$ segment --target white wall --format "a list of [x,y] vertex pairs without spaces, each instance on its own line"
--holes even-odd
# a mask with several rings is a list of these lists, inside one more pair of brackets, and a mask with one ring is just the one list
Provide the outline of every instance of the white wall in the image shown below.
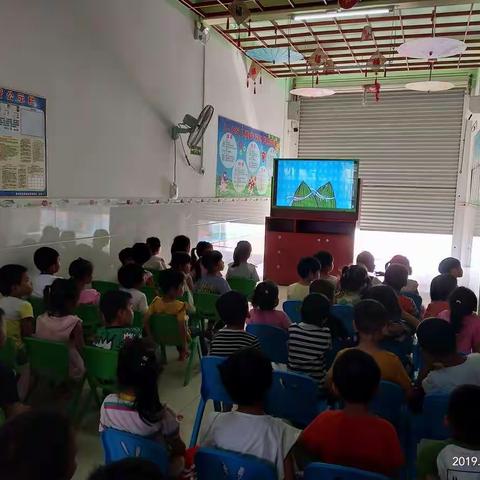
[[[167,197],[173,166],[173,146],[170,136],[171,124],[182,120],[184,113],[199,113],[203,103],[204,60],[203,46],[193,39],[193,17],[174,0],[16,0],[3,0],[0,18],[0,41],[3,46],[1,58],[0,85],[38,94],[47,97],[48,191],[51,198]],[[198,176],[179,159],[178,183],[181,197],[214,196],[217,115],[222,115],[282,137],[285,101],[284,82],[266,76],[256,95],[246,89],[247,64],[235,48],[213,35],[206,48],[205,101],[215,106],[215,116],[205,138],[205,176]],[[10,261],[28,262],[31,248],[19,247],[22,242],[38,241],[42,229],[48,225],[59,226],[66,225],[82,239],[92,238],[94,228],[122,224],[123,213],[116,212],[114,223],[110,217],[112,209],[80,208],[55,208],[47,209],[0,209],[1,228],[0,243],[0,264]],[[123,229],[121,243],[142,238],[144,233],[162,235],[165,207],[144,207],[145,228]],[[184,208],[176,215],[168,215],[168,239],[185,226]],[[125,209],[125,222],[132,222],[131,210]],[[203,217],[200,207],[197,218]]]

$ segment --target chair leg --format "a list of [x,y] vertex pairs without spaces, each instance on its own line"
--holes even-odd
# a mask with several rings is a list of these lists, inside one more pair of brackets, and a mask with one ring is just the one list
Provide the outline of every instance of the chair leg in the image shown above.
[[190,355],[188,359],[187,367],[186,368],[184,382],[184,386],[187,386],[190,381],[192,373],[194,356],[195,356],[195,351],[199,351],[199,344],[198,337],[193,337],[189,345]]
[[198,406],[194,424],[190,441],[190,444],[189,448],[193,448],[196,446],[200,429],[203,416],[206,404],[206,402],[201,398]]

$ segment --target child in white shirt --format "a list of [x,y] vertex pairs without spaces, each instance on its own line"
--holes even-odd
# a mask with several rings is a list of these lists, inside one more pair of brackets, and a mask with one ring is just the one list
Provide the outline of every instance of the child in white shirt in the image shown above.
[[148,304],[146,296],[140,289],[145,285],[144,276],[144,269],[139,265],[132,263],[133,264],[128,264],[121,267],[118,272],[118,281],[121,286],[120,290],[130,293],[132,300],[133,309],[144,314],[148,309]]
[[34,278],[32,282],[33,286],[32,296],[43,299],[45,287],[51,285],[55,279],[60,278],[55,275],[60,270],[59,254],[55,249],[48,247],[41,247],[34,252],[34,264],[40,272],[38,276]]
[[297,266],[297,273],[300,278],[299,282],[289,285],[287,291],[287,300],[302,301],[309,294],[310,284],[314,281],[320,279],[321,266],[318,260],[313,257],[304,257],[299,262]]
[[267,392],[271,385],[273,373],[271,363],[262,353],[255,349],[247,349],[238,351],[226,359],[219,367],[221,378],[227,392],[238,407],[236,411],[210,414],[202,432],[199,444],[203,447],[209,447],[225,449],[244,454],[249,454],[270,462],[276,467],[279,480],[294,480],[294,463],[292,450],[301,432],[297,429],[278,419],[265,414],[264,409],[264,402]]
[[146,243],[150,249],[151,255],[150,259],[145,262],[143,266],[147,269],[152,270],[166,270],[167,268],[165,261],[160,254],[161,248],[161,244],[160,240],[156,237],[150,237],[146,239]]
[[239,241],[235,249],[233,256],[233,262],[229,264],[226,276],[227,280],[234,278],[243,278],[257,282],[260,280],[255,265],[248,262],[252,252],[252,245],[247,241]]

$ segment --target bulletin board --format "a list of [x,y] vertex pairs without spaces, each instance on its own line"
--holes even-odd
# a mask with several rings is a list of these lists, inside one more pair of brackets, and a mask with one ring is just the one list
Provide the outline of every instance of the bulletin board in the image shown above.
[[46,139],[46,99],[26,93],[0,87],[0,196],[47,196]]
[[280,155],[280,138],[252,128],[232,120],[219,116],[218,127],[216,186],[216,196],[232,198],[257,197],[270,197],[274,159]]

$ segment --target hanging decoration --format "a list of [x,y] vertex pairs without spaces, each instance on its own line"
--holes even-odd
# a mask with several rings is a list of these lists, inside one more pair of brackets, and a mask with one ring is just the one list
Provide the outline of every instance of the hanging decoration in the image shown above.
[[259,77],[259,84],[262,84],[262,80],[261,67],[254,61],[252,61],[247,75],[247,88],[249,88],[250,84],[250,79],[253,83],[254,87],[254,94],[256,94],[257,77],[258,79]]
[[374,84],[363,85],[363,104],[365,107],[367,100],[367,95],[372,93],[375,97],[375,101],[378,102],[380,98],[380,90],[381,86],[376,77]]
[[377,52],[372,55],[369,59],[367,63],[367,70],[369,70],[375,73],[378,73],[382,68],[385,64],[386,60],[385,56],[382,54],[377,50]]
[[361,37],[361,41],[369,41],[373,40],[373,31],[371,26],[369,25],[365,25],[362,30]]
[[250,10],[245,4],[244,0],[234,0],[228,7],[228,11],[235,21],[238,27],[245,22],[250,18],[251,14]]
[[326,88],[305,87],[303,88],[297,88],[290,90],[290,94],[303,97],[312,98],[316,98],[330,96],[335,94],[334,90]]
[[455,56],[464,53],[468,46],[462,41],[446,37],[429,37],[427,38],[422,38],[409,41],[399,46],[397,50],[401,56],[411,58],[423,59],[430,61],[440,58]]
[[330,58],[326,60],[324,66],[324,74],[326,75],[335,73],[335,65],[332,59],[330,59]]
[[321,48],[317,48],[307,59],[307,63],[310,68],[315,72],[319,70],[322,64],[326,62],[327,58],[325,54]]
[[290,62],[294,63],[298,63],[304,60],[304,58],[302,54],[294,50],[290,49],[286,47],[280,47],[276,48],[272,47],[264,48],[263,47],[254,49],[248,51],[247,54],[251,59],[258,61],[275,64],[278,63],[286,63]]
[[350,9],[356,5],[359,1],[360,0],[339,0],[339,4],[340,8],[345,9]]
[[455,85],[451,82],[439,81],[432,80],[433,71],[434,67],[434,61],[430,61],[429,74],[429,79],[425,81],[414,82],[408,83],[405,86],[406,89],[418,91],[431,93],[432,92],[439,92],[448,90],[453,89]]

